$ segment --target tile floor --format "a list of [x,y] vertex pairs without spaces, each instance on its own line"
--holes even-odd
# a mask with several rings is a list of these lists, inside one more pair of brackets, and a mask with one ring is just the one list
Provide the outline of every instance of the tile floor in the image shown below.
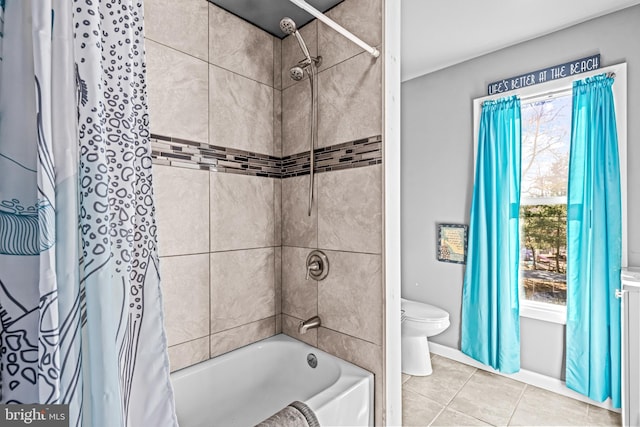
[[619,414],[520,382],[466,365],[438,355],[432,355],[433,375],[425,377],[414,377],[403,374],[403,426],[596,426],[621,426],[621,419]]

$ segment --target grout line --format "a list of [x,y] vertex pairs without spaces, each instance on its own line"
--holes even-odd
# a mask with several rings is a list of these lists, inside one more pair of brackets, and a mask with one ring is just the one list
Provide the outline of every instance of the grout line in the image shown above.
[[198,252],[194,253],[180,254],[164,255],[158,257],[161,259],[168,258],[182,257],[198,255],[207,255],[211,252]]
[[523,397],[525,392],[529,386],[528,384],[524,383],[525,385],[522,390],[518,399],[514,407],[508,420],[507,425],[511,425],[510,424],[515,413]]
[[478,371],[477,367],[472,369],[474,369],[466,380],[461,386],[458,390],[445,406],[445,409],[449,409],[451,410],[472,418],[477,420],[483,423],[491,424],[485,420],[481,419],[476,416],[467,413],[450,407],[453,401],[459,394],[466,385],[471,379]]
[[255,247],[240,248],[234,249],[212,250],[208,252],[201,252],[181,254],[163,255],[158,258],[162,258],[160,259],[167,258],[184,257],[188,256],[197,255],[203,255],[223,253],[230,252],[235,252],[244,251],[266,249],[282,247],[274,244],[274,245],[259,246]]
[[207,337],[211,334],[207,335],[191,339],[190,339],[186,341],[170,345],[170,347],[168,344],[167,348],[172,348],[197,341],[202,339],[205,338],[209,338]]
[[[208,197],[208,207],[209,213],[207,218],[209,223],[208,232],[209,247],[208,262],[208,270],[209,274],[208,281],[208,292],[209,314],[208,318],[209,328],[209,336],[210,338],[212,332],[211,327],[213,314],[212,313],[213,308],[212,303],[212,294],[213,278],[212,263],[211,250],[212,222],[211,217],[212,213],[211,204],[211,197],[212,181],[213,177],[210,172],[208,182],[209,185],[207,197]],[[209,358],[211,358],[211,339],[209,338]]]
[[[229,69],[218,64],[212,63],[209,53],[209,47],[207,43],[207,59],[203,59],[190,53],[183,51],[179,49],[158,41],[152,38],[145,36],[146,41],[150,41],[163,47],[170,49],[175,52],[185,55],[189,57],[203,62],[209,66],[213,66],[249,80],[262,85],[275,89],[275,84],[274,86],[273,81],[271,85],[267,83],[257,80],[256,79],[242,74],[236,71]],[[209,28],[208,30],[208,38],[209,36]]]
[[[212,224],[211,215],[212,217],[211,201],[212,182],[213,176],[209,170],[209,186],[208,197],[209,201],[208,205],[209,211],[208,219],[209,223],[209,231],[208,235],[209,245],[209,284],[208,288],[209,308],[209,317],[208,315],[209,331],[208,345],[209,351],[209,359],[212,355],[211,348],[212,323],[213,313],[212,294],[213,276],[211,250]],[[211,125],[210,121],[211,91],[210,72],[209,67],[210,59],[210,41],[211,23],[210,21],[211,9],[209,5],[207,5],[207,88],[207,115],[206,119],[207,123],[207,144],[209,144],[211,139]]]
[[253,250],[257,250],[275,248],[279,246],[273,245],[268,245],[266,246],[251,247],[245,248],[229,249],[217,250],[213,250],[209,253],[211,254],[215,254],[231,252],[236,252]]
[[445,405],[441,408],[441,409],[433,418],[429,423],[428,425],[430,426],[434,425],[433,424],[438,418],[446,409],[449,406]]
[[245,323],[228,328],[211,333],[210,336],[233,330],[242,327],[249,325],[267,320],[273,318],[275,325],[275,315],[270,315],[268,316],[260,319],[249,321]]
[[[273,84],[270,85],[261,81],[257,80],[253,78],[239,73],[240,72],[235,71],[214,63],[210,62],[211,58],[209,56],[209,47],[207,43],[207,59],[203,59],[190,53],[181,50],[156,40],[147,36],[145,36],[146,41],[150,41],[163,47],[170,49],[175,52],[180,53],[189,57],[203,62],[209,66],[213,66],[231,73],[241,77],[245,78],[254,82],[271,88],[275,88]],[[209,38],[209,32],[208,35]]]
[[260,81],[248,76],[241,74],[236,71],[231,70],[220,65],[211,63],[209,61],[208,65],[215,67],[219,69],[224,70],[235,75],[259,84],[263,86],[265,86],[272,89],[275,89],[274,86]]
[[[323,328],[342,335],[355,339],[359,340],[378,347],[382,347],[382,344],[379,344],[360,337],[355,336],[345,332],[336,330],[337,329],[330,328],[324,325],[321,325],[320,327],[315,330],[319,330],[321,328]],[[297,318],[297,317],[290,314],[284,313],[282,314],[286,314],[291,317]],[[299,320],[303,320],[305,319],[301,319]],[[318,283],[317,280],[316,283]]]
[[316,250],[336,252],[352,254],[375,255],[382,256],[382,253],[369,252],[357,251],[342,250],[338,249],[322,248],[316,244],[315,247],[311,247],[302,245],[286,244],[282,243],[282,247],[300,248],[303,249]]
[[[280,222],[280,235],[282,228],[282,209],[280,205],[280,218],[276,218],[276,205],[279,200],[273,200],[274,233],[274,294],[278,297],[279,302],[274,299],[274,312],[276,316],[280,315],[280,333],[283,329],[282,312],[282,238],[277,239],[276,226],[276,222]],[[276,181],[273,179],[273,196],[275,197],[277,192],[276,189]],[[279,263],[276,263],[276,256],[277,248],[280,248],[279,255]],[[280,181],[280,195],[279,202],[281,203],[282,197],[282,187]],[[277,323],[277,316],[276,319],[276,332],[278,332]],[[278,241],[280,242],[279,246],[275,246]]]
[[207,59],[203,59],[188,52],[183,51],[179,49],[166,44],[149,37],[149,36],[145,35],[144,37],[145,41],[145,52],[146,50],[146,42],[149,41],[166,48],[170,49],[175,52],[180,53],[189,57],[203,62],[209,65],[208,60],[208,55],[209,57],[208,48],[208,42],[207,45]]
[[447,403],[446,406],[449,407],[449,406],[462,390],[479,369],[475,368],[474,369],[468,377],[456,392]]

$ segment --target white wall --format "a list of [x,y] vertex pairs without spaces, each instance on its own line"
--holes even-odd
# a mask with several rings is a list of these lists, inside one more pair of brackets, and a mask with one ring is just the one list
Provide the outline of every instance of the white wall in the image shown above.
[[[640,217],[640,195],[633,184],[640,184],[640,170],[633,166],[640,164],[640,121],[630,119],[640,116],[640,50],[637,46],[640,35],[640,5],[530,41],[505,49],[402,83],[402,296],[440,306],[451,314],[451,327],[432,341],[459,349],[462,284],[464,269],[461,265],[437,262],[436,253],[436,223],[468,223],[473,181],[473,118],[472,99],[486,95],[487,84],[493,81],[590,55],[600,53],[602,66],[628,62],[628,189],[628,219],[629,265],[640,265],[640,225],[632,219]],[[564,378],[564,326],[523,318],[521,322],[521,368],[558,378]]]

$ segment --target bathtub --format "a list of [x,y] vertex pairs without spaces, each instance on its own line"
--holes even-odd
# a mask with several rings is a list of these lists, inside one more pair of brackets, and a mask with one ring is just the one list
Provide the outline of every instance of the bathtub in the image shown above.
[[[172,373],[171,380],[174,388],[177,414],[180,427],[247,427],[255,425],[296,400],[304,402],[314,411],[321,426],[373,426],[373,374],[347,362],[285,335],[280,334],[214,358]],[[312,369],[307,358],[314,360],[310,354],[315,356],[318,365]]]

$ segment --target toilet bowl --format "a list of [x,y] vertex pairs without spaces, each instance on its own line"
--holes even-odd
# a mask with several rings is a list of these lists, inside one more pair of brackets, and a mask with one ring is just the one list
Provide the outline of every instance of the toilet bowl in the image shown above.
[[402,366],[402,372],[406,374],[417,376],[426,376],[432,374],[432,368],[427,337],[436,335],[444,331],[450,326],[449,315],[446,311],[428,304],[401,298],[402,315],[401,326]]

